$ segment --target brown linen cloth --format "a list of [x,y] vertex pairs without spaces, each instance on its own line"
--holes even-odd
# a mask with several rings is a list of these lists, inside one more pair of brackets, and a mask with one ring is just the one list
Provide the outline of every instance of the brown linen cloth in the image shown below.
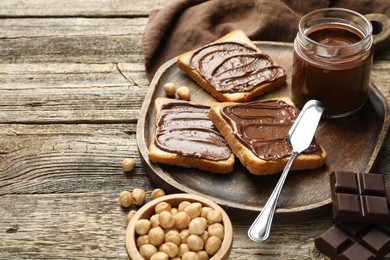
[[390,0],[207,0],[177,0],[161,10],[154,10],[150,13],[148,24],[143,35],[142,42],[146,73],[149,81],[161,65],[170,59],[215,40],[236,29],[242,29],[252,41],[260,40],[292,42],[296,34],[299,20],[305,14],[316,9],[328,7],[339,7],[351,9],[363,14],[372,13],[383,13],[390,16]]

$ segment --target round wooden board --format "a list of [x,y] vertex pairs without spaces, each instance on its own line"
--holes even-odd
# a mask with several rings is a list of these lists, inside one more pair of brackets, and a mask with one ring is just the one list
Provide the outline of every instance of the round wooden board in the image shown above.
[[[369,99],[365,106],[356,114],[345,119],[328,120],[322,119],[316,134],[317,141],[324,147],[328,154],[326,165],[316,170],[291,172],[287,178],[279,199],[275,216],[275,222],[282,223],[299,222],[318,215],[329,207],[331,201],[330,196],[329,175],[332,170],[346,170],[358,172],[370,172],[373,166],[387,132],[389,124],[388,107],[386,101],[373,84],[370,89]],[[149,176],[154,183],[170,192],[183,192],[203,195],[224,207],[233,220],[253,220],[261,210],[274,188],[281,174],[269,176],[255,176],[251,174],[236,159],[236,165],[234,171],[226,176],[193,169],[151,163],[148,158],[148,148],[155,129],[155,114],[154,100],[158,97],[166,97],[163,89],[164,83],[173,82],[178,86],[189,86],[191,94],[191,101],[208,103],[218,102],[176,67],[176,59],[172,59],[161,67],[154,77],[140,112],[137,128],[137,141],[140,155]],[[287,83],[279,89],[258,98],[263,99],[281,96],[290,96],[290,89],[293,47],[291,43],[263,42],[256,42],[257,46],[285,68],[288,74]]]

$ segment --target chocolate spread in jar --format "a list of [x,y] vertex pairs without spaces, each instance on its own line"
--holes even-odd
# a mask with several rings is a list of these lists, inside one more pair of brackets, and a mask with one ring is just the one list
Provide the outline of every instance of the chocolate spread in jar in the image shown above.
[[225,160],[229,158],[231,154],[231,150],[224,139],[219,133],[216,128],[208,117],[210,106],[192,104],[180,102],[171,102],[163,105],[160,112],[160,117],[157,123],[155,145],[162,150],[184,156],[188,156],[217,161],[220,160]]
[[271,58],[267,55],[259,52],[247,45],[235,42],[222,42],[205,46],[194,52],[188,64],[207,80],[216,90],[224,93],[245,92],[249,92],[256,88],[258,85],[274,81],[285,76],[285,72],[282,67],[273,65]]
[[[224,107],[221,111],[222,115],[232,128],[235,136],[238,140],[255,154],[259,158],[263,160],[278,160],[290,156],[292,151],[288,141],[288,132],[300,112],[294,107],[281,100],[269,100],[267,101],[259,101],[242,104],[233,105]],[[304,153],[321,154],[322,151],[317,143],[314,140],[311,145]]]
[[[295,46],[293,61],[292,84],[292,98],[295,104],[299,107],[303,107],[308,100],[315,99],[319,100],[325,109],[325,116],[336,117],[352,113],[360,109],[365,103],[368,96],[368,92],[372,59],[372,51],[360,50],[357,43],[363,39],[363,35],[354,29],[335,25],[327,25],[319,28],[306,35],[311,39],[320,44],[316,51],[316,56],[312,53],[298,50],[299,46]],[[321,48],[321,44],[327,46],[327,48]],[[331,46],[335,47],[333,54]],[[349,46],[348,49],[342,47]],[[337,56],[342,54],[342,58]],[[337,53],[342,51],[345,53]]]

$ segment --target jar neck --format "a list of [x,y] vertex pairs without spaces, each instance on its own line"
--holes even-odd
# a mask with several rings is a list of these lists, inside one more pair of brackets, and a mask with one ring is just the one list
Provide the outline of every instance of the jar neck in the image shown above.
[[[353,59],[357,57],[366,56],[370,55],[373,43],[372,32],[372,25],[365,17],[353,11],[340,8],[328,8],[315,11],[303,17],[299,24],[299,30],[295,42],[295,49],[301,56],[323,62],[330,62],[335,63]],[[349,34],[351,39],[342,39],[342,37],[348,37]],[[332,35],[332,33],[338,32],[339,36]],[[318,40],[318,37],[324,38],[324,40]],[[326,39],[327,33],[330,39]],[[355,40],[351,40],[353,35]],[[335,37],[340,37],[340,39],[335,39]]]

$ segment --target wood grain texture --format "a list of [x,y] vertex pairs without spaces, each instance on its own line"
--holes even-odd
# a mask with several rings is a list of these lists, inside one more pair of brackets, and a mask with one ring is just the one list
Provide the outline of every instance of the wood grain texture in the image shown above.
[[[148,13],[155,8],[160,8],[173,1],[147,0],[72,0],[63,2],[51,0],[2,0],[0,4],[0,238],[0,259],[126,259],[124,215],[131,209],[122,209],[118,202],[120,191],[141,187],[147,191],[147,199],[155,186],[147,176],[140,160],[136,142],[136,126],[140,109],[149,86],[145,76],[141,46],[141,35],[147,23]],[[324,216],[301,224],[273,226],[270,239],[260,245],[252,242],[246,236],[250,223],[240,221],[234,222],[234,240],[230,259],[326,259],[315,249],[313,240],[331,225],[331,212],[327,211]],[[390,50],[376,59],[372,74],[373,80],[384,96],[390,98]],[[390,138],[387,137],[374,170],[390,174]],[[121,161],[127,157],[135,158],[137,165],[135,171],[128,175],[122,174]]]

